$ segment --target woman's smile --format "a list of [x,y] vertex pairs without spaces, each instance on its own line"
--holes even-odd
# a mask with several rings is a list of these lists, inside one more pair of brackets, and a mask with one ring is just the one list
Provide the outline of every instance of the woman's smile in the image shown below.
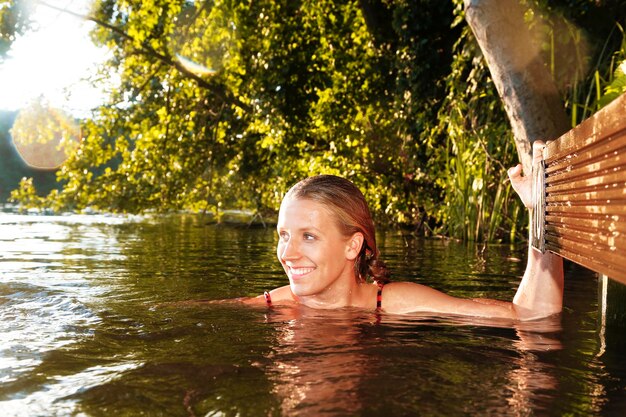
[[294,279],[298,279],[303,277],[307,275],[316,269],[315,267],[299,267],[291,266],[287,265],[288,271],[289,271],[289,275]]

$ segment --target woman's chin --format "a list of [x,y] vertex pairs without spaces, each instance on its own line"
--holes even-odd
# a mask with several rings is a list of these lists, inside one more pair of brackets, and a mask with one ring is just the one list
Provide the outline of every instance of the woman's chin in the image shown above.
[[298,282],[299,281],[293,280],[290,276],[290,287],[293,294],[299,297],[304,297],[311,296],[316,294],[316,291],[308,286]]

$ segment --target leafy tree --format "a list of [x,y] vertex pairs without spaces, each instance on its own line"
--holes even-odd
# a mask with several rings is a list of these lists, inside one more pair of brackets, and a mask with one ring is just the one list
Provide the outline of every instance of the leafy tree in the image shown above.
[[[434,182],[427,176],[429,151],[419,141],[444,85],[434,78],[446,73],[450,57],[441,35],[448,32],[452,15],[440,4],[430,14],[446,17],[429,44],[428,38],[417,40],[433,29],[428,20],[408,31],[410,21],[429,3],[368,3],[369,9],[385,10],[394,19],[383,27],[369,21],[371,30],[386,36],[373,36],[363,15],[364,4],[349,1],[249,2],[119,1],[105,0],[98,3],[89,19],[98,23],[93,40],[110,48],[114,56],[102,72],[120,74],[119,88],[111,94],[110,102],[98,109],[92,120],[84,121],[84,143],[58,175],[66,183],[62,192],[50,200],[58,207],[92,207],[128,211],[234,206],[274,210],[287,187],[304,176],[327,171],[350,177],[365,190],[377,215],[394,223],[410,223],[416,219],[418,192],[427,197],[422,205],[434,207]],[[429,64],[416,73],[414,62],[421,59]]]
[[[108,102],[95,110],[92,118],[82,122],[83,141],[78,149],[58,173],[64,189],[48,196],[48,203],[58,209],[91,207],[127,212],[154,210],[248,208],[262,212],[275,210],[285,190],[298,179],[317,173],[335,173],[350,178],[364,191],[379,222],[419,227],[425,217],[443,232],[460,237],[491,240],[509,237],[523,222],[503,181],[501,169],[514,159],[509,124],[474,41],[464,24],[462,2],[387,0],[205,1],[163,0],[98,0],[87,18],[98,24],[92,35],[95,42],[110,48],[112,59],[100,69],[101,75],[119,78]],[[575,15],[581,26],[604,5],[591,1],[543,2],[531,21],[559,42],[542,42],[545,55],[576,42],[566,35],[568,26],[551,24],[551,10],[569,10],[563,18]],[[612,41],[605,53],[589,54],[604,65],[615,49]],[[565,98],[578,83],[581,72],[562,86]],[[568,61],[554,60],[553,74],[560,74]],[[573,100],[565,99],[567,109],[578,109]],[[470,219],[467,213],[483,213]],[[504,207],[496,213],[491,207]]]
[[0,0],[0,63],[10,48],[13,42],[19,34],[27,30],[30,26],[30,8],[28,2],[17,0]]

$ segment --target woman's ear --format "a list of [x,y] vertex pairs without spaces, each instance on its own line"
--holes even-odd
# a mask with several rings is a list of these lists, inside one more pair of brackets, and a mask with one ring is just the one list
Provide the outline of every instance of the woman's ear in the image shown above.
[[348,241],[348,245],[346,251],[346,256],[348,260],[353,260],[357,258],[359,254],[364,243],[364,237],[362,233],[356,232],[350,237]]

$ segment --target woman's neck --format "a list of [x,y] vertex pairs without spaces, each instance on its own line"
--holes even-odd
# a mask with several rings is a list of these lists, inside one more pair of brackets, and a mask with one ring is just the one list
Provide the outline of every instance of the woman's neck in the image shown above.
[[310,296],[298,296],[297,298],[300,303],[308,307],[320,309],[327,309],[347,307],[366,307],[365,299],[367,290],[371,287],[358,282],[353,276],[350,280],[336,282],[321,292]]

